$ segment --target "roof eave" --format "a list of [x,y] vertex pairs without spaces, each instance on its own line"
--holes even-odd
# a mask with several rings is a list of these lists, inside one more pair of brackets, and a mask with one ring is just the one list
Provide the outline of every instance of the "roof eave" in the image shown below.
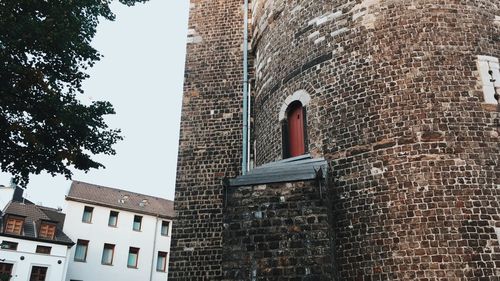
[[71,201],[82,203],[95,205],[112,209],[115,209],[125,211],[142,214],[147,215],[155,216],[166,219],[173,220],[174,216],[144,211],[134,209],[130,208],[122,207],[114,205],[102,203],[103,202],[96,202],[92,200],[81,198],[74,197],[67,195],[65,198],[66,200]]
[[53,240],[45,239],[34,237],[25,236],[12,234],[4,233],[0,233],[0,236],[8,237],[13,238],[24,240],[34,241],[53,244],[63,245],[71,247],[76,243],[72,242],[69,242]]

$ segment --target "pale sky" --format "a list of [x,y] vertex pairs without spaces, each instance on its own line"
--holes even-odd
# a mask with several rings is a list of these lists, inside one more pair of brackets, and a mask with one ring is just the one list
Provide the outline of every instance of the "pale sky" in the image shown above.
[[[106,169],[92,170],[86,174],[75,170],[73,179],[160,197],[173,200],[174,195],[177,153],[186,43],[189,0],[152,0],[129,8],[116,2],[112,7],[117,17],[114,22],[101,21],[93,45],[105,57],[89,71],[90,77],[84,85],[85,93],[81,100],[109,100],[118,114],[107,118],[111,128],[120,128],[125,139],[115,146],[118,155],[112,156],[95,156],[97,160],[106,166]],[[27,191],[27,198],[34,202],[53,207],[64,207],[64,200],[71,183],[62,176],[53,177],[44,174],[37,176],[31,176]],[[10,174],[0,174],[0,184],[9,185]]]

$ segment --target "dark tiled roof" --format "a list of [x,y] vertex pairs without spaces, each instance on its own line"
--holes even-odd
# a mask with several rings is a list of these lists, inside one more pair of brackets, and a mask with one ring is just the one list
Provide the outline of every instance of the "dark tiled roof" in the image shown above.
[[245,175],[229,180],[229,186],[238,186],[253,185],[274,183],[312,180],[318,178],[319,176],[324,177],[327,171],[327,162],[324,158],[312,159],[310,155],[304,155],[266,164],[256,168]]
[[174,218],[173,202],[169,200],[123,190],[107,187],[77,181],[73,181],[70,190],[66,199],[80,202],[105,206],[112,208],[120,209],[144,214],[157,215],[167,218]]
[[[6,208],[2,218],[4,218],[9,215],[25,217],[22,235],[18,235],[3,233],[4,224],[2,223],[0,227],[3,236],[9,236],[19,238],[46,242],[51,243],[70,245],[74,244],[72,240],[67,235],[62,232],[62,226],[64,222],[65,215],[53,209],[32,204],[26,204],[19,202],[11,201]],[[52,240],[38,237],[38,229],[42,221],[48,221],[57,223],[55,238]]]

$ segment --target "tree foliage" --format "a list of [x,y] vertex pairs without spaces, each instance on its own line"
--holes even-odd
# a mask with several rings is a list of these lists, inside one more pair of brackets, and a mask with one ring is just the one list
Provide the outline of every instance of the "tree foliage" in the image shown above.
[[[78,95],[83,93],[82,82],[89,77],[86,71],[102,56],[90,44],[94,36],[100,19],[114,20],[115,16],[110,9],[111,0],[2,0],[0,4],[0,167],[2,171],[10,173],[23,187],[27,184],[30,174],[38,174],[45,171],[53,175],[62,174],[68,178],[72,175],[70,167],[86,171],[104,166],[90,158],[94,154],[116,154],[112,146],[122,138],[119,130],[109,128],[102,117],[115,113],[111,103],[100,100],[89,105],[82,104],[78,99]],[[120,0],[120,2],[130,6],[147,0]]]
[[4,273],[0,273],[0,281],[9,281],[12,276],[10,274]]

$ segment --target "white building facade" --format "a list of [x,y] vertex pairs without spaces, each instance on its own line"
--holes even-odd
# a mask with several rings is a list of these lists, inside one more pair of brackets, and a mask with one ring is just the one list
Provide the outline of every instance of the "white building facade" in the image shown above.
[[[2,245],[8,245],[17,244],[17,249],[9,249],[5,248],[0,250],[0,268],[4,268],[6,271],[10,271],[12,276],[10,281],[26,281],[31,280],[40,281],[64,281],[67,268],[67,261],[69,257],[69,251],[68,246],[27,240],[9,237],[0,236]],[[50,253],[37,253],[42,246],[45,252],[50,248]]]
[[117,189],[99,186],[74,181],[66,199],[66,219],[64,231],[76,244],[71,250],[66,281],[120,280],[163,281],[167,280],[172,221],[173,215],[173,203],[167,200]]
[[74,243],[62,231],[64,220],[64,214],[58,210],[36,205],[20,197],[21,201],[12,200],[7,203],[1,211],[0,222],[0,280],[19,281],[65,281],[66,275],[70,250]]

